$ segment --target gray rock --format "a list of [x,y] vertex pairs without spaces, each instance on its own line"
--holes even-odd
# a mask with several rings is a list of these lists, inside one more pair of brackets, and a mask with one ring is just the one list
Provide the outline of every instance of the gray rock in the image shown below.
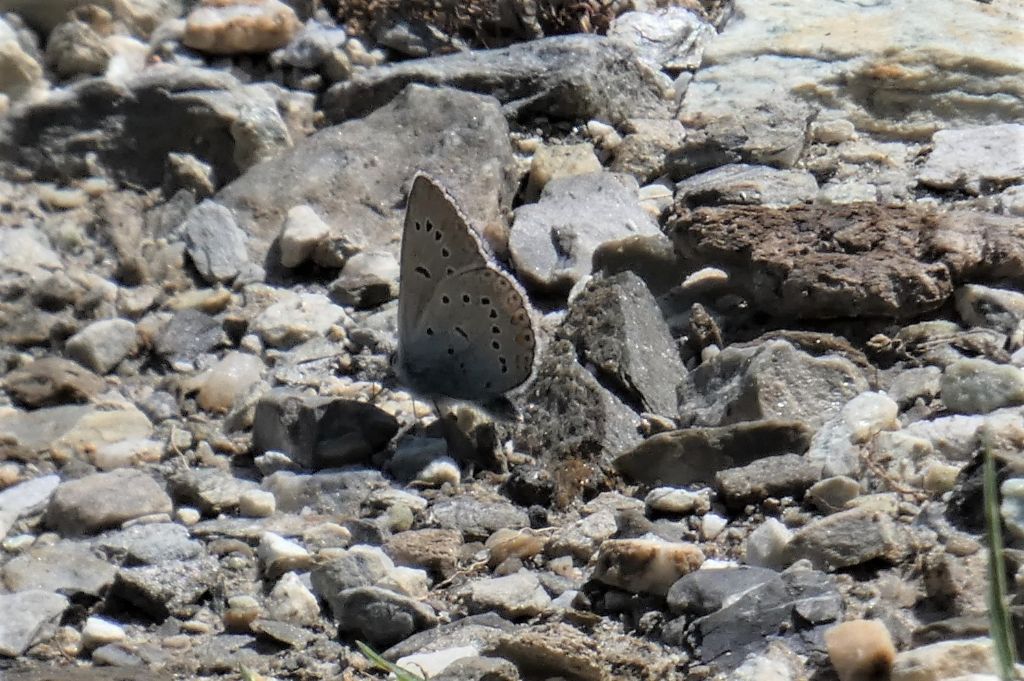
[[886,391],[889,397],[899,405],[902,410],[911,406],[919,399],[923,399],[926,403],[939,396],[942,371],[939,367],[933,366],[908,368],[899,372]]
[[690,104],[693,98],[684,98],[681,120],[688,131],[686,141],[671,154],[668,161],[669,172],[674,179],[682,179],[707,170],[730,164],[746,164],[772,166],[785,169],[793,167],[804,148],[808,123],[814,114],[812,108],[802,102],[782,101],[763,102],[756,110],[722,112],[713,116],[701,115]]
[[140,610],[142,615],[155,621],[161,621],[172,615],[181,615],[213,587],[220,578],[219,564],[215,558],[206,557],[189,561],[167,561],[156,565],[120,568],[107,598],[122,600]]
[[[269,257],[272,242],[278,237],[287,212],[299,198],[335,229],[331,239],[342,239],[364,251],[387,251],[397,255],[399,242],[397,235],[404,215],[405,195],[416,172],[422,170],[442,179],[474,225],[503,224],[502,214],[510,205],[515,189],[512,170],[514,164],[505,121],[494,99],[455,90],[410,86],[389,104],[365,118],[318,131],[268,162],[255,167],[220,192],[216,200],[234,211],[240,226],[247,232],[253,260],[272,268],[279,258]],[[376,163],[381,158],[393,159],[393,163]],[[322,168],[324,172],[310,173],[309,168]]]
[[444,85],[498,97],[508,116],[525,119],[535,114],[562,119],[578,120],[600,119],[615,124],[634,117],[668,117],[669,105],[663,94],[665,82],[625,44],[594,35],[573,35],[534,40],[502,49],[466,52],[367,69],[350,79],[332,86],[325,96],[324,108],[330,118],[336,121],[362,116],[389,101],[408,83],[414,82]]
[[[638,433],[639,417],[615,395],[602,386],[598,380],[580,364],[570,341],[555,341],[547,346],[526,399],[527,414],[516,443],[540,458],[541,463],[554,473],[565,471],[566,466],[577,466],[577,482],[583,487],[594,487],[600,480],[599,472],[590,468],[592,462],[611,463],[613,457],[641,442]],[[567,493],[571,499],[578,495],[581,489],[564,486],[568,482],[564,476],[556,475],[556,497]]]
[[534,617],[543,614],[551,608],[551,599],[544,589],[535,573],[524,569],[504,577],[484,578],[473,581],[469,586],[468,604],[471,610],[478,612],[493,611],[509,619],[518,619]]
[[361,546],[357,545],[348,550],[332,550],[329,555],[324,555],[315,564],[310,574],[310,581],[313,592],[330,604],[340,606],[339,594],[348,589],[365,586],[375,586],[384,580],[394,568],[393,563],[384,553],[375,547]]
[[418,631],[434,626],[438,621],[434,609],[424,603],[383,588],[369,586],[347,589],[340,593],[332,604],[332,611],[337,622],[339,630],[352,633],[376,647],[393,645]]
[[852,478],[840,475],[822,479],[810,487],[807,491],[807,500],[824,513],[833,513],[843,509],[852,500],[861,494],[861,484]]
[[231,472],[217,468],[187,468],[178,471],[168,477],[169,487],[175,498],[188,505],[196,507],[207,515],[216,515],[224,511],[237,510],[239,499],[242,493],[259,487],[257,483],[234,476]]
[[674,74],[684,70],[695,70],[700,66],[705,46],[717,35],[714,28],[695,13],[682,7],[670,6],[647,12],[625,12],[614,19],[607,33],[609,38],[623,43],[633,48],[641,58],[655,68],[662,69]]
[[91,545],[83,542],[62,541],[52,545],[35,548],[10,560],[2,569],[4,585],[11,591],[18,592],[37,590],[59,593],[71,597],[86,595],[95,597],[101,595],[111,584],[117,571],[115,566],[98,557]]
[[37,407],[79,402],[88,402],[105,388],[105,383],[103,379],[75,362],[56,357],[42,357],[16,370],[9,372],[3,381],[4,388],[17,402],[33,408]]
[[25,516],[42,511],[48,503],[54,491],[60,483],[60,477],[52,474],[32,479],[9,487],[0,492],[0,538],[4,537],[16,521]]
[[478,656],[463,658],[454,661],[438,674],[431,677],[432,681],[519,681],[521,677],[515,664],[502,658]]
[[898,430],[898,404],[883,393],[868,391],[856,396],[844,405],[839,412],[827,420],[814,435],[806,455],[809,462],[820,465],[823,476],[847,475],[854,477],[860,477],[864,464],[862,453],[865,446],[880,432]]
[[831,570],[858,565],[877,559],[895,563],[905,555],[908,548],[905,538],[891,517],[869,508],[855,508],[837,513],[813,521],[795,532],[787,547],[787,555],[790,562],[807,558],[818,568]]
[[823,628],[841,619],[843,612],[843,601],[833,577],[817,571],[803,569],[784,572],[776,579],[770,579],[755,587],[727,606],[696,621],[694,625],[699,644],[699,655],[702,662],[713,664],[721,670],[731,669],[738,665],[751,653],[761,650],[769,638],[785,636],[786,640],[800,649],[806,647],[802,640],[814,642],[816,628],[820,638]]
[[740,566],[715,569],[700,569],[683,576],[673,584],[666,597],[668,607],[673,614],[680,615],[702,616],[720,610],[727,601],[731,602],[738,596],[770,581],[781,580],[779,573],[771,569],[749,566]]
[[344,308],[333,304],[324,294],[303,292],[296,293],[286,289],[278,290],[278,300],[265,308],[251,321],[249,331],[259,336],[265,345],[277,348],[290,348],[314,339],[320,339],[336,324],[343,324],[348,318]]
[[37,454],[55,446],[79,446],[147,437],[152,433],[152,425],[142,413],[129,404],[118,403],[107,405],[101,410],[92,405],[71,405],[43,408],[28,412],[12,412],[0,417],[0,430],[9,451],[26,460],[32,460]]
[[603,384],[611,387],[623,400],[637,411],[646,411],[673,418],[678,410],[677,390],[687,373],[657,302],[638,275],[628,272],[604,279],[592,280],[571,302],[567,315],[557,334],[573,342],[584,364],[594,366]]
[[61,595],[45,591],[32,590],[13,594],[0,594],[0,655],[8,657],[18,657],[34,643],[53,634],[60,617],[70,604],[69,600]]
[[[766,470],[778,471],[776,459],[792,463],[781,470],[788,471],[803,458],[795,455],[805,452],[811,439],[811,430],[803,422],[778,419],[767,419],[714,428],[695,427],[656,434],[616,458],[614,462],[616,469],[637,481],[649,484],[680,485],[698,482],[710,482],[730,468],[751,464],[751,477],[763,469],[755,463],[762,459],[773,460],[773,465]],[[726,483],[731,492],[745,496],[748,491],[747,475],[742,475],[742,482],[727,474],[725,479],[736,481]],[[777,455],[788,455],[785,459]]]
[[358,516],[360,508],[374,490],[388,486],[381,473],[375,470],[351,470],[334,472],[322,472],[312,475],[298,475],[292,472],[280,471],[267,476],[263,482],[263,488],[274,493],[278,510],[284,513],[296,513],[307,507],[317,512],[353,516]]
[[713,426],[764,419],[786,419],[802,421],[812,428],[817,428],[834,415],[852,398],[868,389],[868,384],[860,369],[849,360],[838,356],[816,357],[796,349],[786,341],[770,340],[752,347],[730,346],[689,373],[693,385],[680,409],[680,415],[692,416],[694,425]]
[[210,351],[225,341],[225,335],[221,323],[213,317],[201,311],[193,309],[186,309],[175,313],[155,338],[154,349],[157,354],[171,362],[192,363],[202,354]]
[[338,277],[330,286],[331,298],[341,304],[351,306],[361,309],[376,307],[396,297],[398,292],[399,263],[391,253],[383,252],[361,252],[348,259]]
[[972,326],[981,326],[991,328],[1008,335],[1016,332],[1024,317],[1024,293],[1017,291],[990,287],[974,284],[968,284],[958,288],[955,292],[955,300],[958,313],[963,321]]
[[613,157],[610,168],[613,172],[630,174],[642,183],[655,180],[666,173],[666,165],[670,152],[683,144],[686,134],[685,129],[679,121],[674,119],[630,119],[624,127],[625,138],[612,149]]
[[107,373],[117,366],[124,358],[135,352],[138,342],[135,324],[125,319],[111,319],[94,322],[67,340],[66,349],[68,356],[90,369],[101,374]]
[[727,505],[732,508],[741,508],[749,503],[756,503],[768,498],[779,498],[787,496],[799,497],[812,485],[819,480],[821,473],[820,465],[808,461],[806,457],[793,454],[764,457],[745,466],[719,471],[715,477],[715,486]]
[[943,191],[961,189],[973,194],[986,193],[995,188],[1019,182],[1024,178],[1024,124],[1009,123],[962,129],[940,129],[933,135],[932,142],[934,147],[917,176],[918,182],[924,186]]
[[500,498],[490,501],[486,501],[467,496],[460,496],[436,501],[430,509],[430,514],[434,523],[443,528],[460,530],[468,541],[482,541],[498,529],[503,528],[519,529],[530,525],[527,513],[522,509]]
[[0,161],[25,167],[41,178],[95,176],[98,172],[117,181],[145,187],[159,187],[163,180],[165,161],[169,152],[188,153],[212,165],[215,176],[226,182],[237,177],[244,168],[235,158],[249,143],[232,129],[245,110],[258,113],[284,127],[277,104],[287,109],[294,106],[294,95],[259,85],[244,85],[226,71],[165,64],[143,70],[122,81],[102,77],[83,80],[72,85],[63,95],[24,107],[11,117],[0,148]]
[[685,206],[732,204],[782,206],[809,202],[814,200],[818,193],[818,185],[814,176],[806,170],[782,170],[765,166],[755,166],[744,164],[729,164],[687,178],[676,185],[676,201]]
[[480,650],[491,648],[503,634],[512,633],[517,629],[516,625],[502,618],[494,612],[477,615],[470,615],[415,634],[381,653],[385,658],[393,660],[413,654],[461,647],[472,646]]
[[181,525],[170,523],[153,523],[136,525],[117,531],[104,534],[97,538],[95,544],[127,565],[150,565],[170,560],[183,561],[198,557],[203,551],[202,543],[191,540],[188,529]]
[[962,359],[946,367],[941,380],[941,396],[946,408],[955,413],[968,414],[985,414],[1000,408],[1024,404],[1024,370],[1015,366],[995,363],[984,359]]
[[275,389],[261,397],[256,407],[253,431],[253,448],[258,455],[271,450],[285,453],[292,461],[305,468],[314,470],[368,462],[372,455],[382,450],[399,429],[395,418],[373,405],[346,399],[303,395],[287,389]]
[[57,25],[47,38],[46,45],[46,62],[61,79],[82,75],[98,75],[103,73],[112,55],[101,36],[88,24],[82,21],[73,20]]
[[449,446],[444,438],[430,438],[416,436],[405,438],[396,446],[394,455],[388,463],[388,471],[396,480],[407,484],[420,478],[421,474],[431,466],[457,466],[456,462],[448,456]]
[[231,282],[250,261],[246,247],[247,234],[238,227],[231,210],[211,200],[206,200],[191,210],[181,228],[185,238],[189,255],[202,277],[209,283]]
[[671,241],[663,234],[629,237],[600,244],[595,251],[592,259],[594,272],[606,275],[612,275],[627,271],[634,272],[642,278],[649,289],[656,296],[661,296],[684,281],[685,277]]
[[636,181],[629,176],[598,172],[555,179],[546,184],[538,203],[525,205],[517,209],[509,240],[509,249],[517,272],[528,286],[564,295],[577,281],[591,272],[593,252],[601,243],[638,235],[660,235],[658,224],[639,204]]
[[285,47],[275,51],[271,56],[271,61],[276,64],[281,64],[307,70],[314,70],[321,66],[334,50],[342,47],[346,40],[346,33],[343,28],[329,26],[313,21],[308,21]]
[[168,513],[172,510],[171,499],[160,485],[151,477],[139,471],[128,469],[119,469],[105,473],[95,473],[76,480],[64,482],[55,491],[48,505],[45,518],[48,525],[64,536],[90,534],[103,529],[115,527],[128,520],[151,514]]
[[398,565],[425,569],[444,578],[448,578],[455,572],[463,542],[462,534],[457,530],[438,528],[421,528],[396,533],[389,538],[382,548]]

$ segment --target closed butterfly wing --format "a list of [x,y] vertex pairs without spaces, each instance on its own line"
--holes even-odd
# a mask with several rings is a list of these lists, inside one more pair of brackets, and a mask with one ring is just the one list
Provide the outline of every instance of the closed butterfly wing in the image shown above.
[[536,345],[536,337],[531,314],[525,296],[508,276],[491,265],[459,273],[441,280],[416,324],[410,331],[402,352],[403,371],[409,383],[423,391],[455,398],[486,402],[498,397],[524,383],[532,375]]
[[478,239],[469,226],[465,217],[445,190],[427,175],[420,173],[414,178],[407,205],[401,249],[400,286],[398,318],[399,342],[404,345],[407,335],[422,313],[441,281],[459,272],[486,266],[487,261]]

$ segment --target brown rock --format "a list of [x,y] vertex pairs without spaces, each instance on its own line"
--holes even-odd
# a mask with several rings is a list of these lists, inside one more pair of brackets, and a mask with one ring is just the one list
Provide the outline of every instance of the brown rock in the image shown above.
[[873,620],[853,620],[836,625],[825,632],[824,636],[830,659],[841,681],[870,681],[887,678],[896,655],[896,651],[890,635],[884,624]]
[[[939,214],[919,207],[857,204],[838,206],[799,205],[782,208],[730,206],[689,210],[678,207],[667,228],[683,261],[694,269],[710,265],[728,270],[732,280],[757,307],[780,316],[807,319],[862,317],[909,318],[939,307],[952,293],[951,270],[953,255],[958,255],[955,229],[947,236],[945,254],[941,259],[932,234],[944,223]],[[1011,250],[1006,226],[982,232]],[[966,269],[971,259],[960,257]]]
[[706,558],[698,546],[688,543],[641,539],[613,539],[602,542],[593,576],[596,580],[635,593],[650,593],[665,596],[673,584],[681,577],[699,568]]
[[105,383],[102,378],[77,363],[57,357],[44,357],[8,374],[4,382],[5,389],[19,402],[29,407],[37,407],[88,401],[105,387]]
[[428,528],[397,533],[389,538],[382,548],[387,555],[398,565],[427,569],[448,578],[456,569],[460,549],[463,543],[462,532],[452,529]]

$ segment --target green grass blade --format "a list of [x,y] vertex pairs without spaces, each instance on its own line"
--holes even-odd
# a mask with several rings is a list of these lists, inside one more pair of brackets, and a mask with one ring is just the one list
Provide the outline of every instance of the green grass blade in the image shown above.
[[376,666],[381,669],[395,674],[397,681],[425,681],[423,678],[398,666],[382,657],[375,651],[366,644],[357,640],[356,644],[362,654],[366,657]]
[[1014,666],[1016,658],[1016,648],[1012,631],[1011,618],[1007,605],[1007,586],[998,491],[994,457],[991,449],[986,442],[983,446],[983,486],[987,541],[989,548],[989,584],[988,595],[990,618],[990,632],[996,654],[999,675],[1002,681],[1010,681],[1016,678]]

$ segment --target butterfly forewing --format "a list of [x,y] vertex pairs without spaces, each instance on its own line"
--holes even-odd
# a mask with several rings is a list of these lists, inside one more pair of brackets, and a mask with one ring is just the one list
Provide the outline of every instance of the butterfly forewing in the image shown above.
[[464,216],[444,189],[428,176],[421,173],[414,178],[408,201],[401,247],[400,290],[398,320],[400,339],[416,322],[441,281],[459,272],[486,266],[487,262],[478,240],[469,227]]

